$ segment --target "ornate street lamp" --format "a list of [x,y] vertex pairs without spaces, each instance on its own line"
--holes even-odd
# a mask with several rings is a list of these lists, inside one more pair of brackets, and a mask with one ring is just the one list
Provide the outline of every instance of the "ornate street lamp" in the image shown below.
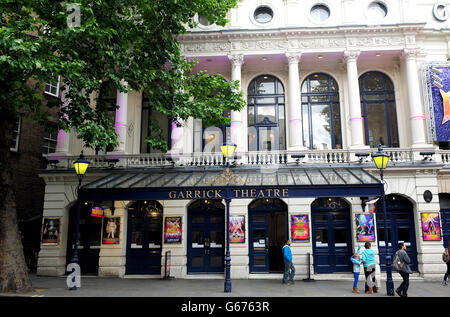
[[[229,242],[230,244],[229,237],[229,228],[230,212],[230,208],[231,198],[225,198],[226,206],[226,245],[225,264],[226,272],[224,288],[224,292],[231,293],[232,286],[231,282],[230,273],[231,266],[230,259],[231,261],[230,255]],[[232,143],[230,139],[227,139],[225,145],[221,146],[222,152],[227,164],[226,174],[230,174],[229,169],[229,162],[228,158],[233,156],[234,152],[236,148],[236,144]]]
[[[82,180],[87,169],[89,165],[89,161],[86,160],[82,150],[79,157],[74,163],[74,168],[79,181],[78,185],[76,189],[77,201],[77,211],[76,220],[75,241],[74,250],[72,259],[71,263],[79,264],[78,251],[79,228],[80,212],[80,208],[81,202],[80,204],[78,193],[81,186]],[[76,290],[78,286],[73,286],[70,290]]]
[[391,257],[389,254],[389,250],[388,246],[389,244],[388,231],[386,219],[387,219],[386,210],[386,201],[384,185],[384,170],[386,169],[389,159],[389,155],[383,152],[382,146],[380,143],[378,150],[379,151],[371,156],[377,168],[380,172],[381,181],[382,185],[382,191],[381,198],[384,220],[384,227],[385,245],[386,253],[385,257],[386,273],[387,276],[386,281],[387,296],[394,296],[394,286],[392,278]]

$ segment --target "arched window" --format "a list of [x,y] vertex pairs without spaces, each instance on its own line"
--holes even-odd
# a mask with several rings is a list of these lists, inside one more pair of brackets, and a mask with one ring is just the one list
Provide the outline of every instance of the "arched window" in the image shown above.
[[365,143],[371,147],[377,147],[381,144],[390,147],[399,147],[399,142],[397,125],[396,110],[394,91],[394,87],[391,80],[384,74],[379,72],[372,71],[364,74],[359,78],[359,82],[361,98],[361,112],[364,119],[364,135]]
[[[226,143],[227,138],[231,137],[230,125],[225,125],[205,127],[202,123],[202,119],[194,119],[193,131],[194,143],[194,152],[206,152],[210,153],[215,152],[221,152],[221,146]],[[223,116],[229,118],[231,117],[231,110],[227,110],[223,112]]]
[[302,109],[303,131],[303,142],[305,147],[312,149],[342,149],[342,141],[340,117],[339,92],[338,86],[335,80],[327,74],[320,73],[316,73],[307,77],[302,84]]
[[284,88],[280,80],[273,76],[268,75],[264,75],[256,78],[251,82],[248,88],[248,100],[247,104],[248,114],[249,137],[248,141],[249,151],[255,151],[286,150],[285,133],[285,103]]

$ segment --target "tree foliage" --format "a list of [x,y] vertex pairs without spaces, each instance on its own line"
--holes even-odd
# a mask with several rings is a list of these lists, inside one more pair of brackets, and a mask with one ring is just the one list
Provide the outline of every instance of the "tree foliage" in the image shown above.
[[[196,14],[204,15],[210,21],[220,25],[225,25],[227,12],[236,5],[236,0],[79,0],[75,3],[49,0],[0,0],[0,123],[2,127],[0,134],[0,291],[30,291],[28,276],[17,272],[26,272],[23,257],[17,256],[20,242],[15,215],[15,208],[8,162],[11,158],[9,151],[9,141],[12,137],[14,119],[18,116],[26,116],[44,125],[50,120],[50,110],[42,106],[43,85],[57,75],[62,77],[66,103],[58,99],[45,100],[45,105],[58,111],[58,127],[68,131],[74,131],[87,147],[95,149],[117,146],[117,137],[114,127],[111,105],[103,99],[109,89],[125,92],[132,90],[147,93],[152,109],[165,114],[172,122],[184,122],[190,117],[200,118],[208,125],[221,125],[230,120],[222,116],[224,110],[241,110],[244,104],[237,82],[228,81],[222,76],[210,76],[206,72],[192,73],[194,61],[187,61],[181,54],[178,37],[196,24],[194,18]],[[156,133],[162,129],[154,120],[151,128],[154,133],[149,141],[152,147],[167,151],[167,143]]]
[[[14,112],[29,115],[43,123],[48,119],[48,113],[43,112],[38,100],[44,84],[53,73],[63,77],[65,95],[69,102],[60,109],[59,126],[64,129],[76,131],[87,147],[96,148],[116,145],[116,137],[107,105],[101,98],[101,91],[106,86],[125,92],[132,90],[144,91],[148,94],[152,109],[161,112],[174,122],[192,117],[203,119],[206,125],[226,124],[228,119],[223,117],[223,110],[239,110],[245,105],[236,82],[227,81],[223,76],[210,76],[206,72],[192,73],[193,61],[187,61],[181,54],[177,36],[186,32],[186,26],[195,27],[194,16],[198,14],[206,16],[209,21],[223,26],[226,22],[226,15],[230,8],[236,5],[236,0],[151,0],[79,1],[75,8],[59,2],[44,0],[25,0],[21,1],[3,1],[0,34],[0,66],[7,71],[0,74],[0,80],[7,83],[2,92],[2,107],[7,106]],[[167,150],[167,144],[153,140],[154,144],[162,150]],[[157,132],[160,127],[154,122],[152,130]],[[95,96],[94,108],[91,101],[91,96]]]

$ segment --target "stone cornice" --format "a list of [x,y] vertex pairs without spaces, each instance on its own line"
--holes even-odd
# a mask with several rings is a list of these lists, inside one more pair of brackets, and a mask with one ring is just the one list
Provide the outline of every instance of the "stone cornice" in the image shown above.
[[414,23],[410,24],[380,25],[375,26],[365,25],[347,25],[331,27],[302,27],[288,28],[266,29],[228,29],[205,31],[190,31],[178,37],[181,42],[187,41],[220,40],[229,40],[245,38],[263,38],[299,36],[324,36],[356,34],[364,35],[382,33],[398,33],[402,34],[406,33],[417,34],[424,30],[425,23]]
[[369,26],[356,28],[354,26],[329,28],[307,28],[264,30],[238,30],[192,33],[185,34],[179,38],[183,55],[192,56],[204,54],[223,55],[248,52],[271,51],[275,53],[285,53],[289,51],[299,51],[304,52],[316,50],[331,51],[352,51],[360,49],[384,49],[388,50],[412,47],[416,46],[416,36],[423,28],[423,24],[383,26],[373,27]]

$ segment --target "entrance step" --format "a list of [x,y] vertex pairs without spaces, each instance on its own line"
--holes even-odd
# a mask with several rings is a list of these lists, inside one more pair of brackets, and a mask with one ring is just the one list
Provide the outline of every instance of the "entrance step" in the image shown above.
[[218,279],[222,280],[226,277],[225,276],[224,274],[187,274],[186,277],[186,279]]
[[[311,278],[315,280],[353,280],[353,274],[349,273],[335,273],[333,274],[313,274]],[[423,281],[424,279],[423,277],[419,276],[419,273],[414,273],[410,275],[410,280],[419,281]],[[401,281],[402,279],[401,277],[398,273],[394,272],[392,274],[392,279],[395,281]],[[359,278],[360,281],[365,279],[364,273],[361,269],[361,272]],[[386,274],[382,273],[380,276],[382,280],[386,281]]]
[[283,278],[283,274],[279,273],[261,273],[259,274],[249,274],[249,279],[259,279],[276,280],[280,280]]

